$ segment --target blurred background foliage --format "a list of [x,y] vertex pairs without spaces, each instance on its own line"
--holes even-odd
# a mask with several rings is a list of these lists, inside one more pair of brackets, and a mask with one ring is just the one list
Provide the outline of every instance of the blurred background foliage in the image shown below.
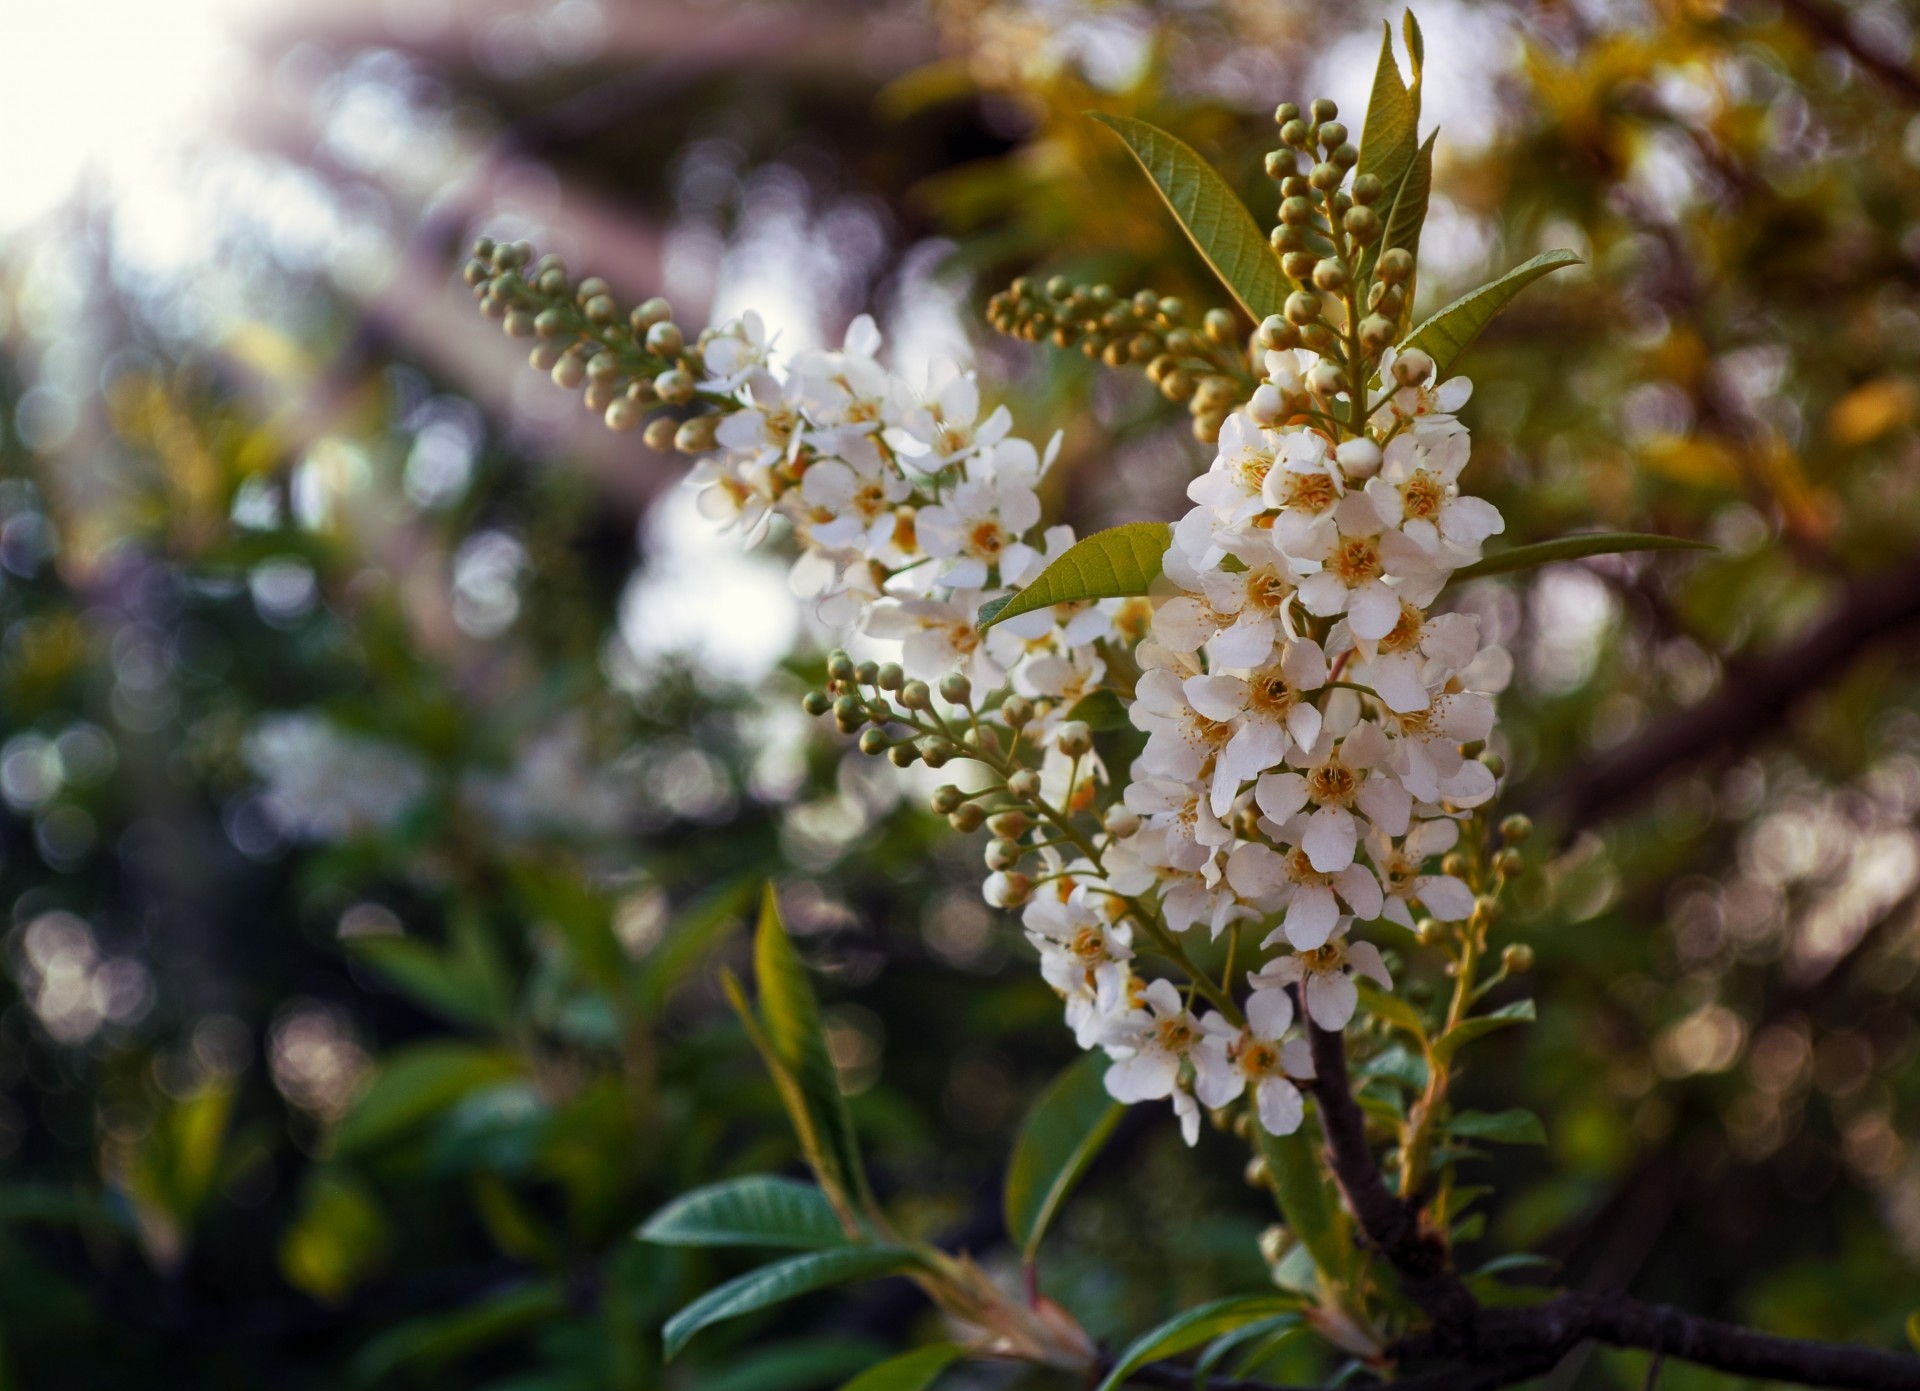
[[[531,236],[635,298],[664,290],[690,323],[756,306],[793,346],[829,341],[871,309],[909,371],[944,353],[973,360],[1031,438],[1068,431],[1053,505],[1080,527],[1171,514],[1203,458],[1182,417],[1135,377],[979,330],[979,307],[1015,274],[1056,274],[1225,303],[1092,108],[1150,118],[1204,150],[1266,215],[1272,104],[1330,94],[1359,114],[1384,9],[1275,0],[927,0],[917,3],[355,3],[185,8],[153,49],[133,23],[99,36],[130,110],[162,76],[220,92],[218,116],[0,200],[0,1385],[779,1390],[833,1385],[911,1339],[928,1316],[905,1285],[814,1301],[707,1333],[663,1370],[656,1328],[725,1262],[634,1242],[635,1224],[695,1183],[795,1164],[776,1098],[715,989],[761,881],[773,878],[827,996],[833,1053],[883,1192],[911,1228],[1005,1264],[997,1181],[1021,1110],[1073,1052],[1014,923],[980,902],[976,852],[922,810],[925,788],[802,719],[797,702],[825,642],[774,566],[709,533],[674,486],[681,464],[605,433],[475,317],[454,272],[472,235]],[[1519,659],[1502,718],[1515,805],[1542,824],[1514,937],[1535,948],[1540,1023],[1490,1043],[1467,1102],[1539,1111],[1551,1143],[1483,1166],[1496,1190],[1473,1259],[1538,1250],[1575,1286],[1632,1291],[1784,1332],[1893,1342],[1920,1286],[1920,707],[1910,639],[1920,623],[1920,90],[1907,5],[1796,0],[1445,4],[1422,7],[1440,155],[1423,302],[1557,244],[1588,261],[1522,300],[1472,355],[1477,479],[1522,542],[1593,524],[1705,537],[1722,549],[1701,562],[1619,557],[1479,584],[1463,596]],[[1189,1158],[1161,1114],[1133,1114],[1075,1203],[1042,1270],[1047,1288],[1104,1339],[1265,1278],[1254,1239],[1272,1212],[1218,1136]],[[1602,1353],[1563,1366],[1554,1387],[1639,1385],[1640,1360]],[[1264,1370],[1278,1379],[1324,1373],[1310,1348],[1281,1345]],[[50,132],[40,164],[103,153]],[[1011,1385],[1015,1371],[972,1367],[954,1385]]]

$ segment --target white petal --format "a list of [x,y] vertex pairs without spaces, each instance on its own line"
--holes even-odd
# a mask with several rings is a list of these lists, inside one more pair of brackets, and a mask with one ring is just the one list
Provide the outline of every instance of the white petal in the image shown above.
[[1356,795],[1356,803],[1372,822],[1391,835],[1398,836],[1407,832],[1413,799],[1405,787],[1392,777],[1376,773],[1369,776]]
[[1392,990],[1392,981],[1379,951],[1372,943],[1357,941],[1349,944],[1347,951],[1348,964],[1354,972],[1372,981],[1387,990]]
[[1474,904],[1474,896],[1466,884],[1451,876],[1421,876],[1415,881],[1414,894],[1432,917],[1445,922],[1463,921],[1471,915]]
[[1283,989],[1264,989],[1253,991],[1246,1004],[1246,1014],[1249,1026],[1257,1036],[1270,1040],[1279,1038],[1290,1026],[1294,1017],[1294,1006],[1290,995]]
[[1241,678],[1225,675],[1199,675],[1186,679],[1182,688],[1184,696],[1193,709],[1212,720],[1223,721],[1231,719],[1246,708],[1248,690],[1246,681]]
[[1281,1136],[1292,1134],[1299,1129],[1304,1117],[1304,1106],[1299,1091],[1289,1082],[1280,1078],[1268,1077],[1261,1080],[1256,1091],[1256,1105],[1261,1126],[1270,1134]]
[[1105,1073],[1106,1091],[1116,1100],[1128,1104],[1164,1098],[1173,1092],[1176,1079],[1176,1068],[1170,1056],[1163,1053],[1140,1053],[1116,1063]]
[[[1358,999],[1357,987],[1345,976],[1337,973],[1317,972],[1308,976],[1304,985],[1307,1012],[1318,1026],[1329,1031],[1340,1031],[1350,1021],[1357,1007]],[[1109,1091],[1113,1088],[1110,1080]]]
[[1256,801],[1265,815],[1276,821],[1284,822],[1305,806],[1308,798],[1308,787],[1306,779],[1298,773],[1267,773],[1260,778],[1256,790]]
[[1302,844],[1314,869],[1323,873],[1329,873],[1343,868],[1353,860],[1357,831],[1352,815],[1341,807],[1322,807],[1310,817]]
[[1338,908],[1334,893],[1323,885],[1306,885],[1297,890],[1289,905],[1283,927],[1289,942],[1296,950],[1309,951],[1317,949],[1327,941],[1338,921]]

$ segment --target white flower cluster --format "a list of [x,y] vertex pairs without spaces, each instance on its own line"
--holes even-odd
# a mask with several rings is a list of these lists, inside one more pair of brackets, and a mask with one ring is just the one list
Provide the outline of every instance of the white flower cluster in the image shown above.
[[[1454,414],[1471,389],[1463,378],[1438,384],[1424,355],[1387,356],[1360,429],[1327,413],[1347,406],[1305,389],[1319,358],[1302,348],[1265,353],[1265,380],[1227,423],[1163,561],[1171,597],[1055,606],[979,632],[980,604],[1027,583],[1073,539],[1063,526],[1041,532],[1037,486],[1053,457],[1012,436],[1004,407],[984,418],[973,378],[946,370],[917,393],[875,363],[878,333],[862,318],[839,353],[802,353],[777,377],[752,316],[704,348],[713,382],[742,405],[719,426],[720,451],[697,470],[709,516],[737,517],[752,531],[780,512],[802,542],[795,585],[821,597],[827,616],[901,643],[907,673],[930,681],[957,670],[985,691],[1008,683],[1034,708],[1035,747],[1048,750],[1039,793],[1064,819],[1089,809],[1103,769],[1082,749],[1069,759],[1048,736],[1113,667],[1141,673],[1132,690],[1115,689],[1146,739],[1119,798],[1090,833],[1028,843],[986,881],[989,901],[1016,907],[1081,1046],[1109,1053],[1108,1090],[1120,1101],[1171,1100],[1191,1144],[1201,1112],[1250,1093],[1261,1124],[1277,1135],[1299,1126],[1310,1054],[1293,1029],[1296,998],[1319,1027],[1343,1029],[1358,1007],[1357,975],[1392,988],[1379,949],[1348,934],[1357,922],[1467,919],[1476,903],[1465,881],[1427,868],[1457,843],[1460,821],[1495,794],[1494,775],[1461,747],[1487,739],[1511,664],[1502,649],[1481,645],[1474,617],[1427,611],[1446,582],[1504,524],[1491,504],[1459,492],[1470,440]],[[1268,926],[1241,980],[1176,984],[1134,974],[1142,953],[1184,961],[1181,934],[1242,928]],[[1038,855],[1041,873],[1019,873],[1023,856]]]

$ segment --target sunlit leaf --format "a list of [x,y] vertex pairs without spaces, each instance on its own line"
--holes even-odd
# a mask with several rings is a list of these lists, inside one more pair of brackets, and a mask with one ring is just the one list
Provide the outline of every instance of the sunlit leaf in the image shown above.
[[1554,250],[1542,254],[1443,307],[1418,326],[1401,345],[1402,352],[1416,347],[1426,352],[1437,365],[1439,378],[1447,377],[1456,361],[1494,318],[1521,290],[1540,278],[1556,270],[1579,263],[1582,259],[1570,251]]
[[1008,599],[983,605],[978,619],[983,629],[1012,617],[1058,603],[1097,598],[1143,596],[1160,575],[1164,555],[1171,542],[1172,527],[1166,523],[1136,522],[1109,528],[1078,541],[1042,570],[1030,585]]
[[1383,20],[1383,40],[1367,111],[1355,177],[1372,173],[1390,191],[1396,188],[1412,159],[1417,143],[1417,106],[1402,77],[1394,55],[1392,28]]
[[1270,243],[1226,181],[1188,145],[1166,132],[1138,119],[1101,113],[1087,113],[1117,133],[1141,164],[1203,257],[1256,322],[1283,310],[1287,284]]
[[868,1369],[843,1385],[839,1391],[927,1391],[946,1369],[965,1355],[965,1348],[953,1343],[939,1343],[911,1350]]
[[1525,998],[1488,1014],[1473,1017],[1463,1020],[1434,1043],[1432,1053],[1436,1066],[1444,1067],[1457,1050],[1466,1043],[1508,1026],[1532,1021],[1536,1018],[1534,1002]]
[[1103,1080],[1108,1060],[1096,1052],[1076,1061],[1047,1088],[1030,1112],[1016,1142],[1007,1173],[1004,1198],[1008,1232],[1031,1260],[1061,1205],[1107,1141],[1125,1109],[1106,1093]]
[[1454,1135],[1503,1143],[1543,1145],[1547,1143],[1546,1133],[1538,1116],[1528,1110],[1517,1108],[1494,1113],[1467,1111],[1456,1113],[1446,1123],[1445,1129]]
[[1174,1356],[1210,1341],[1229,1330],[1297,1308],[1298,1300],[1285,1295],[1261,1294],[1220,1299],[1179,1314],[1136,1340],[1122,1353],[1100,1386],[1099,1391],[1115,1391],[1139,1368],[1152,1361]]
[[776,1304],[822,1288],[899,1273],[915,1266],[918,1258],[907,1248],[887,1245],[859,1245],[792,1256],[731,1280],[682,1308],[667,1321],[663,1331],[664,1355],[671,1360],[694,1334],[712,1324]]
[[797,1129],[801,1130],[803,1145],[822,1167],[821,1182],[837,1187],[856,1203],[868,1198],[864,1168],[838,1078],[826,1045],[817,1002],[803,964],[781,920],[777,901],[770,884],[764,894],[755,945],[759,1019],[767,1046],[782,1065],[784,1073],[775,1072]]
[[1453,580],[1466,580],[1521,570],[1552,563],[1600,555],[1659,550],[1713,551],[1717,548],[1710,543],[1678,537],[1635,533],[1590,533],[1522,546],[1494,554],[1453,572]]
[[848,1244],[847,1236],[832,1205],[817,1186],[769,1176],[753,1176],[712,1185],[682,1196],[653,1215],[638,1231],[639,1238],[662,1245],[689,1246],[751,1245],[821,1250]]

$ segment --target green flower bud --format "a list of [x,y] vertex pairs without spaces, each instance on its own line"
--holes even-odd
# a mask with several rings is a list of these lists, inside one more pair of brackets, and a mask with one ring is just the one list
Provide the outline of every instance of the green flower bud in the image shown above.
[[1007,726],[1017,730],[1025,726],[1033,718],[1034,712],[1032,702],[1023,696],[1016,694],[1007,696],[999,708],[1000,717]]
[[1414,267],[1414,258],[1404,247],[1394,247],[1382,253],[1376,266],[1376,276],[1386,284],[1397,284],[1405,282],[1412,274]]
[[529,353],[529,363],[535,371],[551,372],[564,354],[564,350],[560,344],[552,342],[542,342],[536,344]]
[[1502,819],[1499,826],[1499,832],[1503,840],[1512,846],[1523,843],[1531,837],[1534,828],[1531,819],[1524,814],[1514,813]]
[[490,268],[481,259],[475,259],[467,262],[463,268],[462,277],[465,283],[470,287],[476,287],[484,283],[490,274]]
[[1311,224],[1316,211],[1314,203],[1304,195],[1285,198],[1279,207],[1279,217],[1282,223],[1291,226],[1305,226]]
[[619,370],[618,360],[611,352],[597,352],[587,360],[586,371],[589,378],[602,380],[611,378],[617,375]]
[[1319,258],[1309,251],[1291,251],[1282,256],[1282,268],[1291,280],[1301,284],[1309,283],[1319,263]]
[[610,295],[600,294],[588,299],[583,307],[587,317],[591,322],[604,325],[616,322],[618,318],[618,306]]
[[1314,271],[1313,280],[1315,285],[1322,290],[1335,293],[1345,290],[1350,280],[1350,273],[1345,263],[1337,259],[1327,259],[1319,263]]
[[1233,340],[1235,336],[1236,321],[1234,315],[1222,307],[1208,310],[1204,318],[1203,325],[1207,337],[1217,344],[1225,344]]
[[1358,327],[1358,336],[1363,348],[1371,355],[1377,356],[1393,343],[1396,329],[1395,321],[1378,314],[1370,314],[1362,319]]
[[892,745],[883,730],[876,728],[868,728],[861,734],[857,745],[861,753],[870,756],[877,756],[885,752]]
[[1446,855],[1442,861],[1442,872],[1450,877],[1459,878],[1464,878],[1468,869],[1468,863],[1465,855],[1457,850]]
[[677,452],[690,455],[705,453],[715,448],[718,416],[709,414],[692,417],[681,424],[675,434],[674,445]]
[[1328,156],[1329,161],[1344,173],[1354,168],[1358,161],[1359,153],[1356,147],[1350,143],[1341,143],[1334,148]]
[[1025,835],[1033,826],[1033,819],[1026,811],[1016,808],[996,812],[989,817],[986,824],[991,834],[1002,839],[1017,840]]
[[835,701],[833,712],[837,727],[844,733],[852,733],[866,723],[865,710],[863,704],[853,695],[843,695]]
[[1281,125],[1279,132],[1279,138],[1284,144],[1295,149],[1306,149],[1311,132],[1307,123],[1297,117]]
[[950,761],[957,751],[952,743],[943,737],[930,735],[919,740],[916,746],[922,759],[929,768],[938,769]]
[[577,302],[584,307],[594,298],[610,295],[612,286],[601,277],[591,276],[582,280],[576,292]]
[[1511,846],[1499,852],[1495,859],[1494,866],[1497,873],[1503,878],[1510,879],[1519,877],[1525,871],[1525,861],[1521,852],[1515,847]]
[[1323,147],[1330,150],[1346,142],[1348,133],[1346,126],[1336,120],[1322,121],[1317,132],[1317,139]]
[[1062,754],[1070,758],[1081,758],[1091,753],[1093,748],[1092,732],[1089,725],[1082,721],[1070,720],[1061,725],[1056,734],[1056,746]]
[[890,747],[887,752],[888,761],[898,768],[909,768],[917,762],[919,757],[917,748],[912,742],[901,742]]
[[1509,974],[1521,974],[1531,969],[1535,960],[1534,950],[1526,944],[1512,944],[1503,949],[1501,960],[1502,966]]
[[935,814],[948,815],[965,803],[967,799],[961,789],[954,785],[945,784],[935,789],[930,799],[930,807]]
[[577,389],[584,383],[586,373],[585,365],[579,355],[570,353],[560,358],[552,370],[552,378],[556,385],[569,390]]
[[654,323],[646,332],[645,344],[648,352],[663,358],[674,358],[684,350],[684,335],[678,326],[670,322]]
[[608,428],[616,432],[625,433],[637,428],[642,418],[642,409],[637,403],[628,398],[623,397],[609,404],[605,409],[604,419]]
[[971,683],[964,674],[956,671],[948,673],[941,678],[938,688],[942,699],[949,704],[963,707],[969,705],[971,700]]
[[1317,124],[1322,124],[1334,120],[1338,115],[1338,107],[1333,100],[1326,98],[1317,98],[1312,101],[1310,108],[1310,114],[1313,121]]
[[1312,185],[1306,177],[1296,173],[1282,180],[1280,190],[1283,198],[1308,197],[1313,193]]
[[1447,930],[1443,924],[1431,917],[1423,917],[1416,922],[1415,931],[1416,939],[1421,945],[1431,947],[1439,945],[1445,938]]
[[654,388],[662,402],[672,405],[682,405],[692,400],[696,389],[696,384],[691,374],[682,369],[676,368],[660,373],[654,380]]
[[833,702],[826,692],[819,690],[811,690],[806,693],[802,702],[803,711],[809,716],[818,717],[825,715],[833,708]]
[[1281,315],[1276,314],[1267,316],[1259,328],[1259,342],[1262,347],[1269,350],[1284,350],[1298,343],[1298,330]]
[[1291,152],[1283,150],[1277,150],[1266,153],[1264,163],[1265,171],[1269,177],[1277,180],[1294,171],[1296,167],[1295,158]]
[[1021,769],[1013,774],[1007,781],[1007,789],[1010,795],[1022,801],[1033,801],[1039,797],[1041,790],[1041,782],[1039,774],[1031,769]]
[[669,321],[672,317],[672,310],[668,301],[660,297],[651,297],[633,310],[628,321],[635,335],[645,335],[654,325]]
[[1384,185],[1377,175],[1367,173],[1356,177],[1351,186],[1351,191],[1354,202],[1361,205],[1370,205],[1378,201],[1384,194]]
[[1342,226],[1348,235],[1363,245],[1369,245],[1379,237],[1382,227],[1379,215],[1370,207],[1359,205],[1351,208],[1343,215]]
[[900,664],[889,662],[878,666],[874,682],[883,691],[897,692],[903,687],[906,678]]
[[[949,815],[948,820],[953,829],[963,834],[968,834],[979,829],[985,818],[985,812],[976,802],[966,802]],[[929,759],[929,766],[937,766]]]
[[908,710],[924,712],[930,710],[932,705],[932,690],[925,681],[913,680],[906,683],[899,694],[899,703]]
[[1292,102],[1285,102],[1277,105],[1274,117],[1275,125],[1283,125],[1290,121],[1299,120],[1301,114],[1299,106]]
[[871,687],[877,686],[878,670],[877,664],[870,660],[860,661],[855,667],[853,680],[857,684]]
[[1197,414],[1194,418],[1192,426],[1192,434],[1197,442],[1203,444],[1216,444],[1221,432],[1231,413],[1228,409],[1216,409]]
[[856,666],[851,656],[844,649],[836,649],[827,654],[826,667],[829,678],[836,682],[845,683],[853,681]]
[[527,338],[535,335],[535,316],[531,311],[524,309],[513,309],[506,314],[503,324],[506,335],[515,338]]
[[1158,317],[1169,324],[1174,323],[1184,318],[1185,310],[1184,302],[1176,297],[1165,297],[1160,300],[1158,308]]

